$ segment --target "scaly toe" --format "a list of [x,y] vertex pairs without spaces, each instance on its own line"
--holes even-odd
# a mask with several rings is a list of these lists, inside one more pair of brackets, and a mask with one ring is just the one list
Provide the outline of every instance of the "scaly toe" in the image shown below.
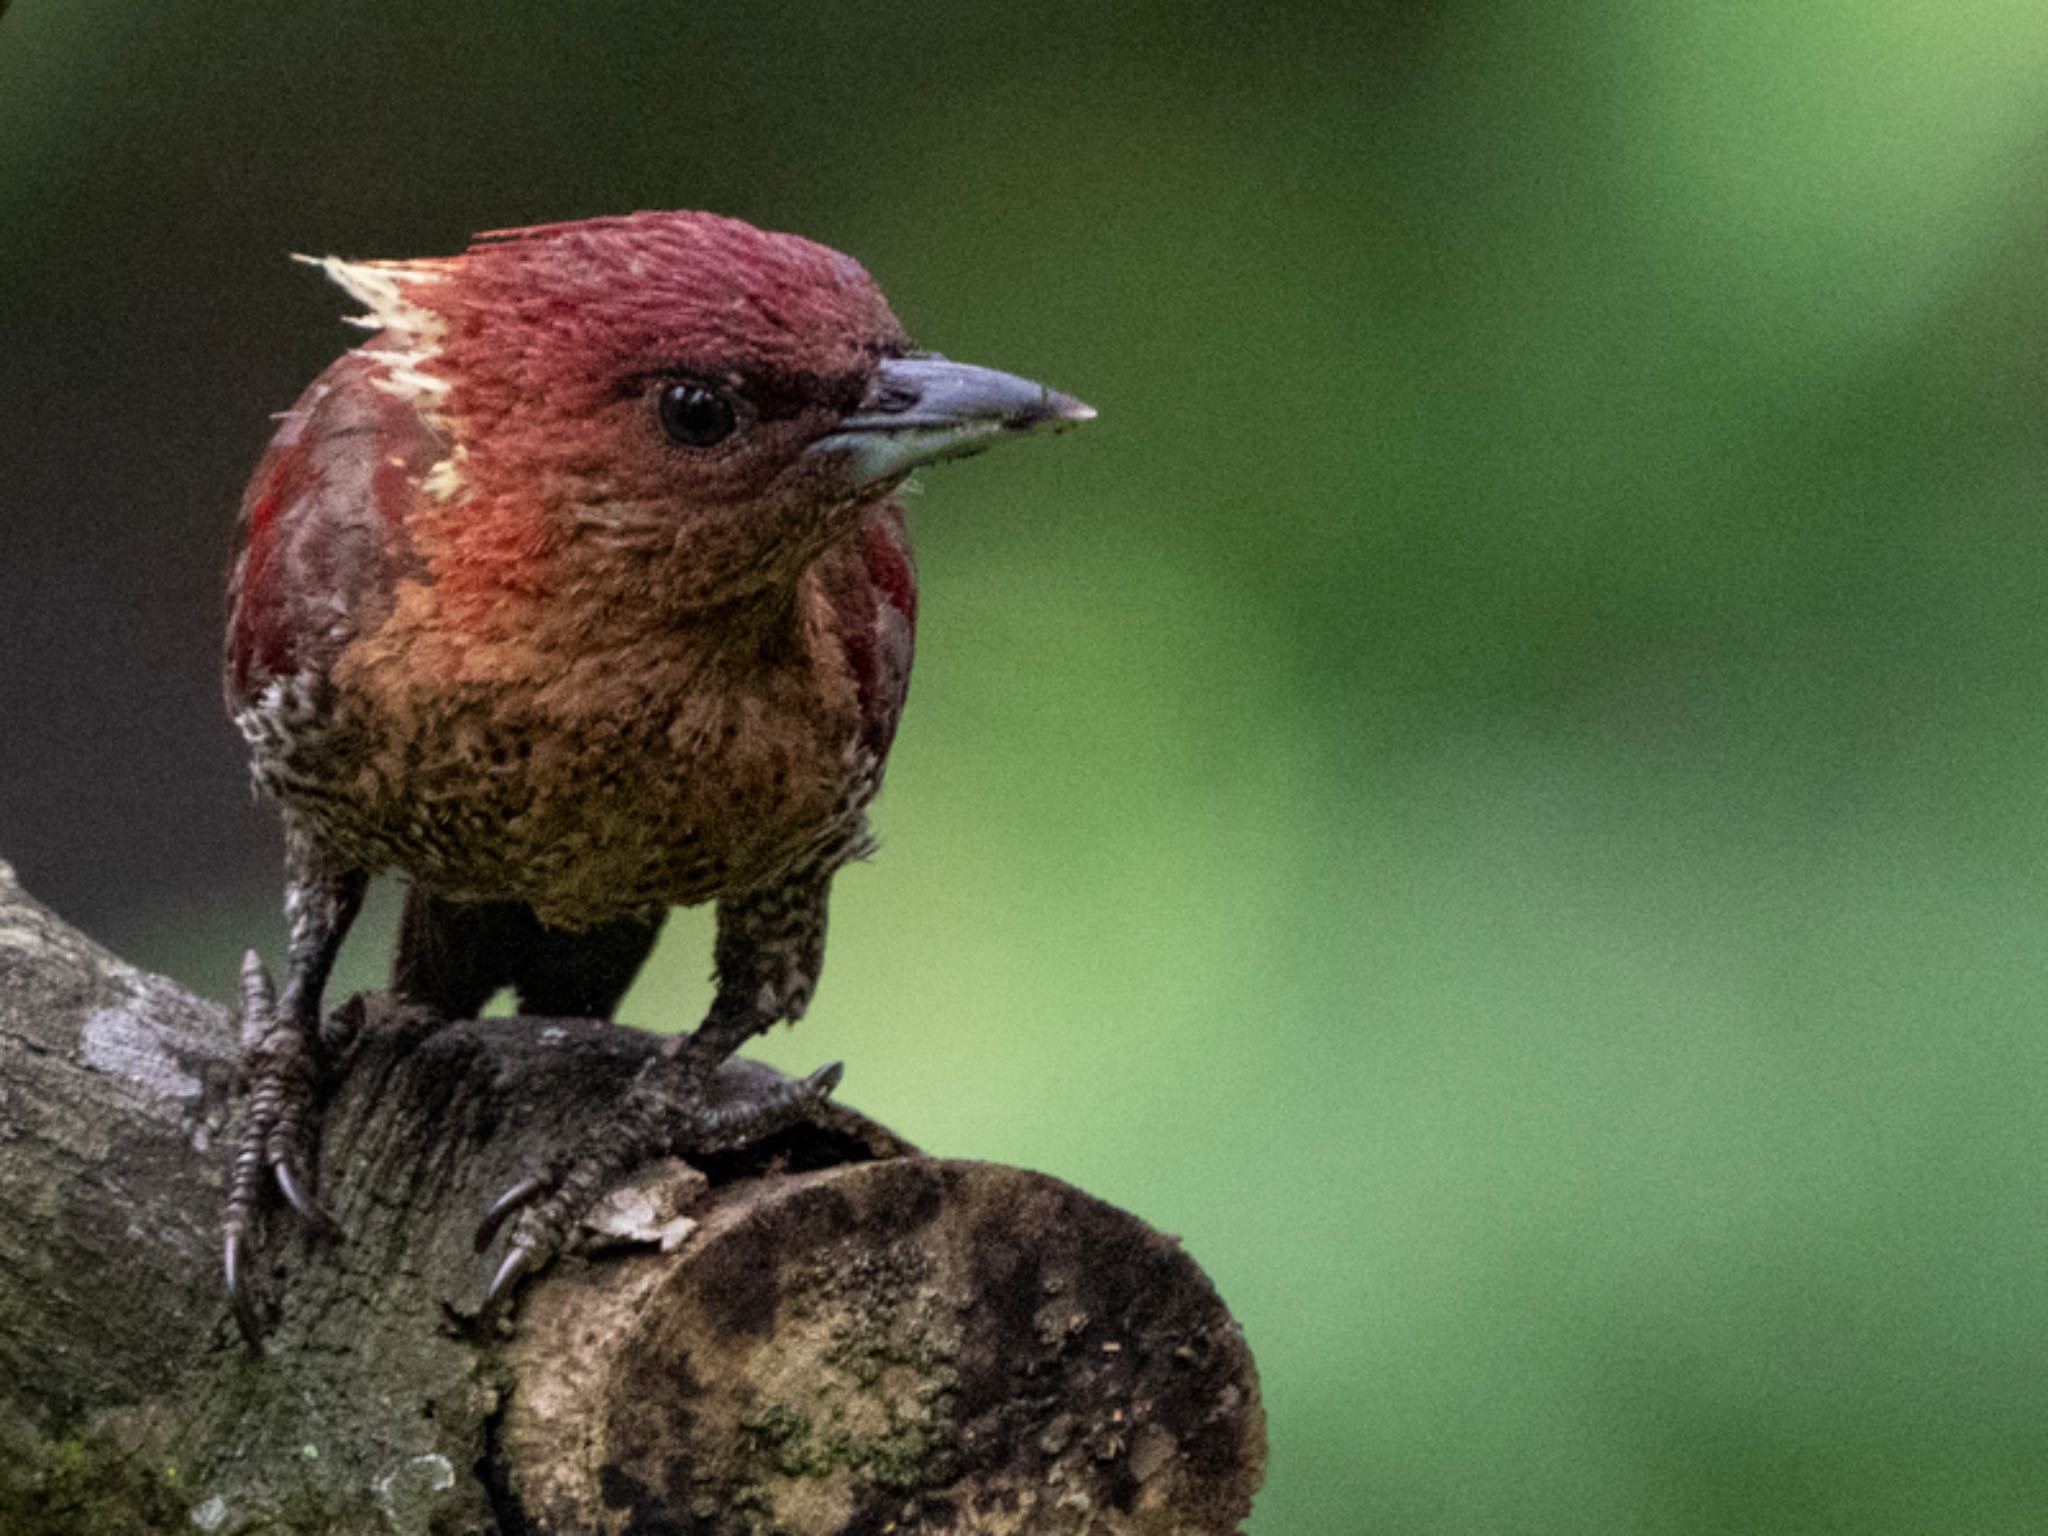
[[842,1079],[844,1065],[835,1061],[796,1081],[781,1081],[766,1089],[752,1085],[707,1098],[704,1084],[712,1069],[692,1065],[673,1077],[645,1077],[633,1089],[615,1121],[589,1133],[570,1159],[547,1174],[527,1177],[500,1194],[479,1225],[474,1242],[481,1253],[516,1215],[508,1251],[492,1279],[478,1317],[480,1324],[489,1324],[508,1304],[524,1279],[546,1267],[590,1208],[619,1180],[652,1157],[736,1149],[811,1117]]
[[811,1117],[829,1098],[844,1076],[843,1062],[824,1065],[801,1080],[781,1083],[767,1090],[712,1103],[693,1105],[675,1119],[671,1146],[680,1153],[724,1151],[743,1147]]
[[273,1189],[320,1240],[339,1241],[343,1229],[318,1201],[309,1172],[309,1155],[315,1140],[309,1129],[319,1088],[317,1049],[307,1030],[279,1017],[270,976],[253,951],[244,960],[241,981],[242,1069],[246,1083],[245,1120],[232,1170],[222,1226],[224,1283],[240,1330],[253,1349],[260,1344],[263,1319],[252,1276],[266,1209],[273,1201]]

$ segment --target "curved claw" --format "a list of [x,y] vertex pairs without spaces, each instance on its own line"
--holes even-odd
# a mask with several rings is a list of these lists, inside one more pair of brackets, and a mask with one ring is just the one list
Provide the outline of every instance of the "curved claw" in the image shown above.
[[245,1247],[243,1234],[237,1229],[227,1234],[224,1245],[224,1264],[225,1286],[239,1328],[250,1351],[260,1354],[262,1329],[254,1295],[246,1284],[244,1275]]
[[[481,1253],[488,1247],[508,1219],[546,1193],[553,1182],[540,1176],[530,1176],[514,1184],[498,1197],[479,1224],[474,1239],[474,1252]],[[498,1283],[503,1280],[505,1272],[501,1269],[498,1281],[493,1281],[492,1294],[496,1293]]]
[[714,1151],[742,1145],[797,1122],[824,1103],[843,1078],[844,1064],[832,1061],[796,1082],[779,1081],[769,1090],[735,1091],[730,1098],[705,1102],[701,1075],[651,1089],[642,1086],[618,1133],[603,1142],[586,1142],[580,1153],[547,1174],[525,1177],[499,1196],[479,1224],[474,1241],[479,1254],[488,1248],[511,1218],[522,1217],[476,1315],[478,1324],[488,1326],[505,1308],[523,1280],[545,1267],[567,1238],[568,1230],[612,1179],[646,1157],[663,1152]]
[[270,1164],[270,1171],[280,1191],[292,1208],[316,1235],[325,1240],[339,1242],[344,1238],[344,1231],[339,1222],[305,1188],[303,1178],[289,1158],[276,1158]]
[[287,1158],[277,1158],[270,1161],[269,1168],[277,1187],[293,1210],[310,1225],[319,1226],[331,1221],[306,1190],[299,1175]]
[[479,1323],[486,1325],[496,1317],[526,1275],[539,1266],[536,1250],[516,1241],[497,1271],[488,1289],[478,1314]]

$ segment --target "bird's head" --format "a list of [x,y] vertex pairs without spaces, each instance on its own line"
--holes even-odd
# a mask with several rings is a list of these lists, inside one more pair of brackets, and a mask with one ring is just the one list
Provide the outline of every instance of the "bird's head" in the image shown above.
[[569,582],[613,600],[707,607],[788,582],[920,464],[977,451],[1003,435],[1089,419],[1090,408],[1035,383],[913,351],[881,292],[855,260],[814,243],[706,213],[644,213],[486,235],[459,257],[390,263],[323,260],[317,263],[366,307],[378,387],[410,400],[445,450],[422,484],[409,532],[438,579],[488,602],[504,592]]

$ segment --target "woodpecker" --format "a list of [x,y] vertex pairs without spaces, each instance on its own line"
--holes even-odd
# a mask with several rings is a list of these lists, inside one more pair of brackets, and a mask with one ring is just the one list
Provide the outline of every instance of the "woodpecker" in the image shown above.
[[820,978],[832,876],[871,848],[868,817],[903,710],[912,662],[917,590],[899,488],[916,468],[1096,415],[1078,400],[1022,378],[915,349],[864,268],[827,247],[704,212],[647,212],[483,234],[458,257],[315,263],[366,311],[352,321],[374,334],[326,368],[284,416],[244,495],[230,594],[225,691],[258,787],[282,808],[288,949],[281,991],[253,952],[243,966],[245,1113],[223,1223],[226,1289],[252,1347],[263,1326],[251,1272],[259,1222],[276,1195],[314,1227],[334,1228],[315,1192],[323,988],[372,873],[395,870],[407,881],[392,989],[445,1019],[467,1018],[508,985],[525,1015],[611,1018],[673,906],[716,903],[715,998],[697,1030],[667,1039],[606,1121],[507,1192],[483,1219],[478,1246],[512,1224],[486,1311],[547,1261],[594,1199],[647,1158],[740,1145],[810,1112],[838,1083],[838,1065],[739,1103],[709,1092],[717,1067],[753,1035],[803,1015]]

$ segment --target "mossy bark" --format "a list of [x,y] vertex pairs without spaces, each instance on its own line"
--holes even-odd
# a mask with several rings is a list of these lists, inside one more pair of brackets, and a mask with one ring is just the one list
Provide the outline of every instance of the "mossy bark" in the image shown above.
[[220,1293],[216,1220],[233,1112],[233,1029],[226,1009],[124,964],[33,903],[0,863],[0,1530],[18,1536],[160,1532],[619,1533],[713,1536],[885,1531],[1210,1533],[1236,1530],[1263,1469],[1263,1423],[1251,1357],[1212,1288],[1171,1239],[1057,1181],[1016,1169],[924,1159],[884,1129],[845,1110],[694,1174],[658,1167],[606,1239],[530,1284],[515,1329],[482,1339],[465,1321],[486,1273],[468,1237],[489,1196],[606,1110],[653,1045],[646,1035],[584,1020],[475,1021],[442,1028],[375,997],[352,1001],[362,1025],[326,1114],[320,1182],[348,1240],[317,1247],[284,1222],[264,1245],[277,1316],[260,1358],[243,1348]]

